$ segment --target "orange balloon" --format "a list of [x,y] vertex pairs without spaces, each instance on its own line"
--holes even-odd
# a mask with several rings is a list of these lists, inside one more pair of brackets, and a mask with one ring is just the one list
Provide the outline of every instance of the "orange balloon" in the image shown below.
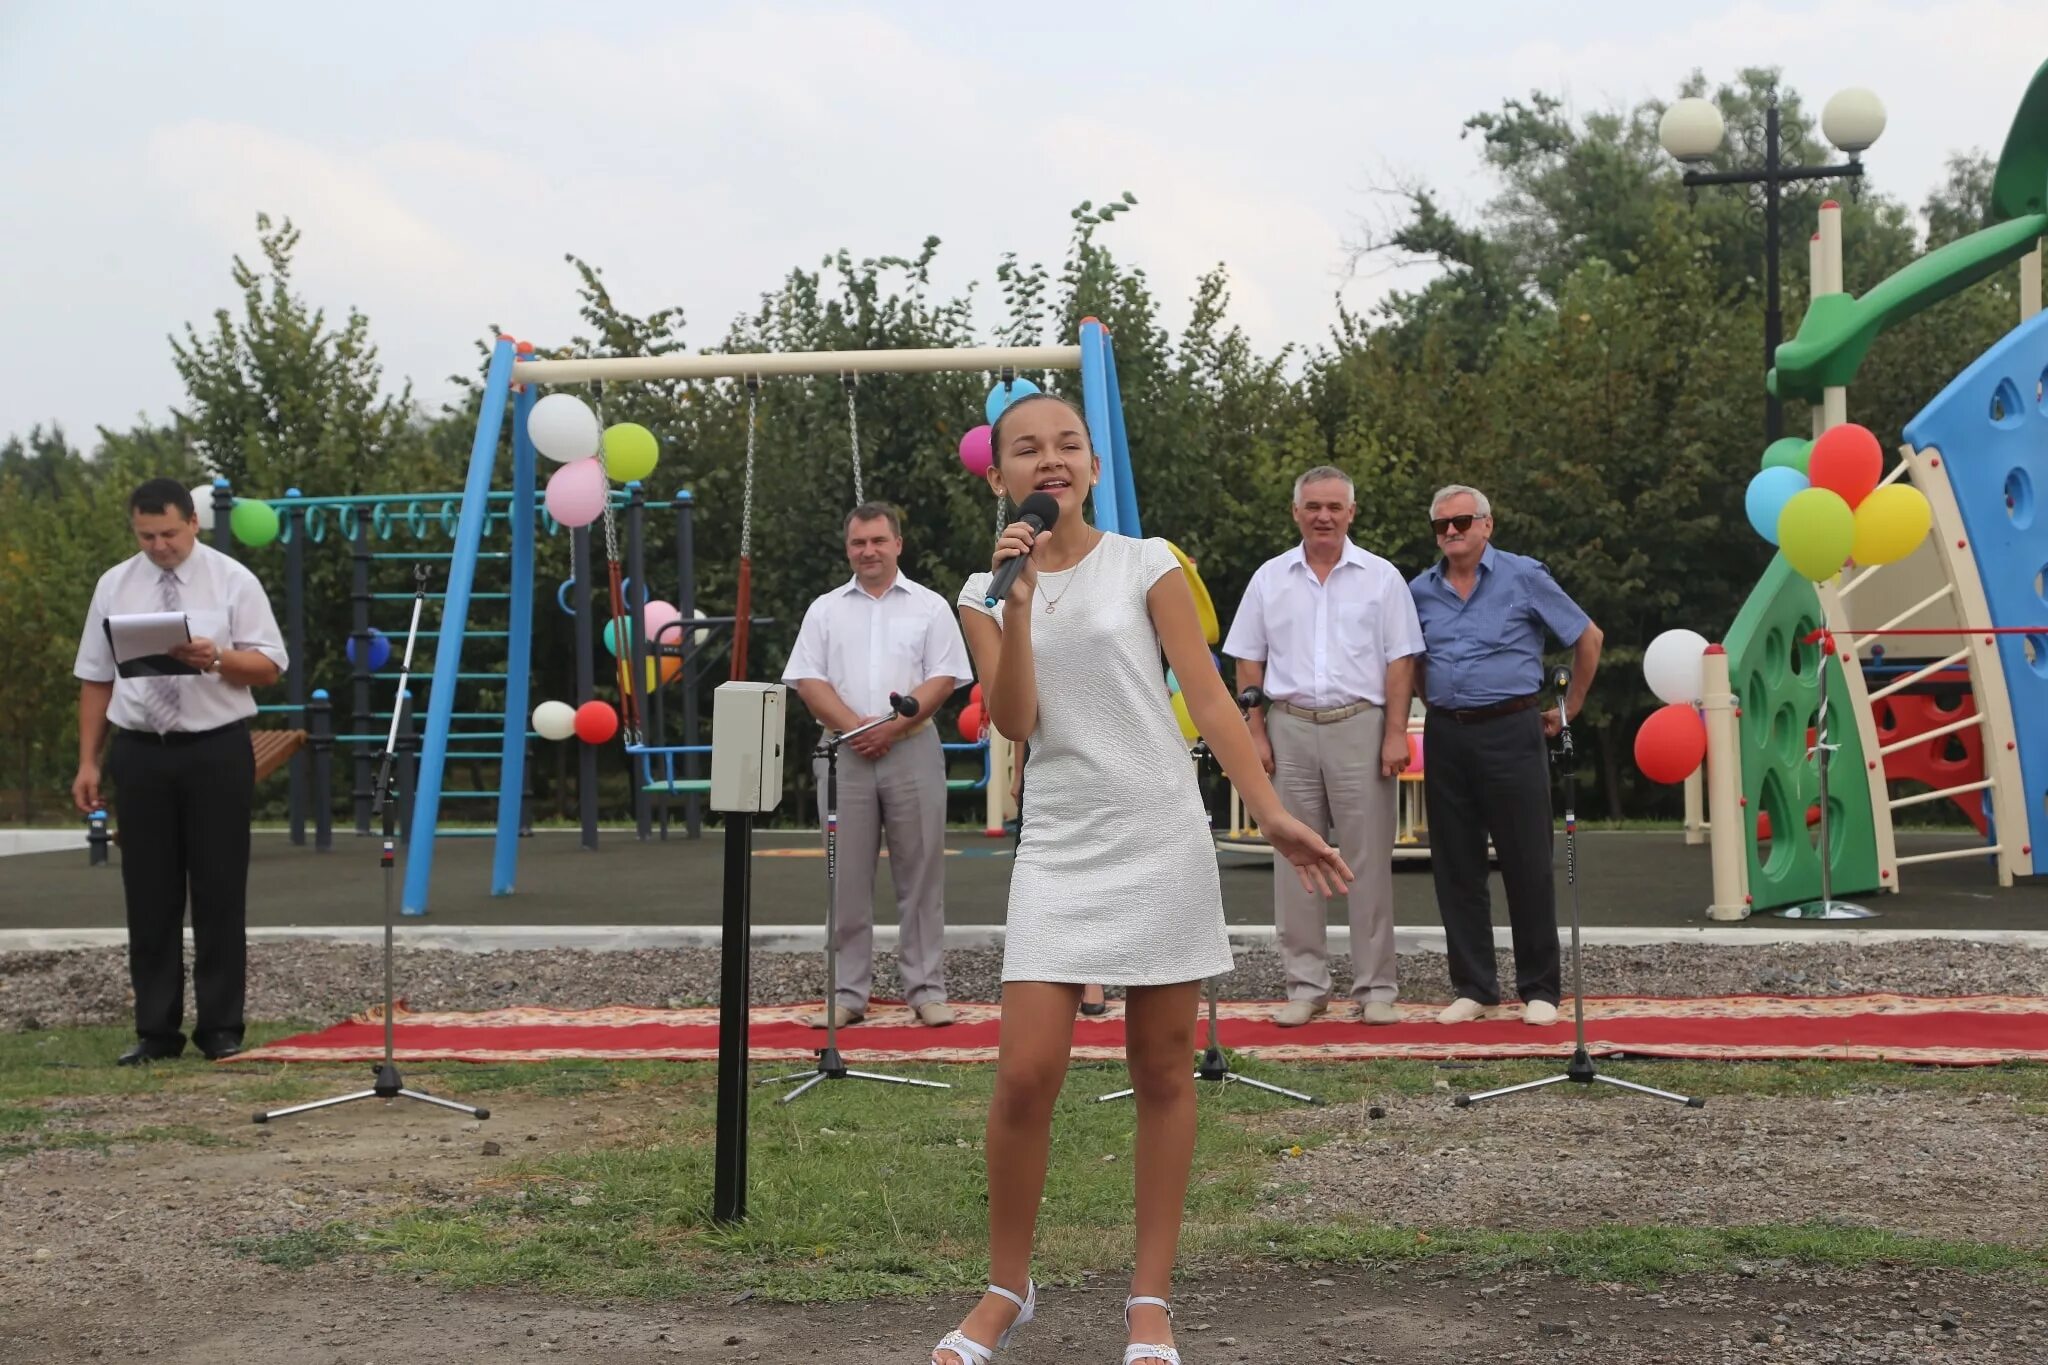
[[1862,425],[1846,423],[1829,429],[1813,442],[1807,469],[1810,486],[1834,491],[1853,509],[1878,486],[1883,470],[1882,450],[1875,435]]

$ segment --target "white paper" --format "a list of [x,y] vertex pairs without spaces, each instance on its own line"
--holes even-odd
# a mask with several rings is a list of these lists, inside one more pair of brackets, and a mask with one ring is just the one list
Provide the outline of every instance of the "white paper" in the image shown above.
[[108,630],[117,665],[143,658],[168,654],[173,648],[188,643],[191,638],[187,617],[179,611],[110,616],[107,620]]

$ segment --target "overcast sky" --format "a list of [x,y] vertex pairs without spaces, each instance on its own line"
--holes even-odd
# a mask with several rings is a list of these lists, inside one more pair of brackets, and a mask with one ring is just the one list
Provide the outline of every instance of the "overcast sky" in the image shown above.
[[1133,191],[1141,206],[1107,230],[1119,256],[1145,267],[1175,323],[1201,270],[1228,264],[1237,320],[1262,349],[1324,337],[1338,294],[1363,307],[1389,280],[1342,281],[1343,244],[1383,210],[1372,187],[1419,176],[1468,214],[1490,193],[1461,120],[1533,88],[1563,93],[1581,110],[1667,96],[1694,67],[1725,80],[1744,64],[1777,64],[1815,106],[1843,85],[1869,85],[1888,105],[1889,130],[1867,158],[1878,186],[1917,205],[1953,149],[1999,147],[2027,79],[2048,50],[2040,0],[1825,0],[1739,4],[1547,3],[1046,3],[996,8],[940,2],[459,4],[441,0],[320,5],[0,0],[0,246],[0,437],[55,419],[87,446],[93,427],[164,415],[181,397],[166,337],[233,300],[229,257],[255,253],[254,214],[289,215],[303,231],[298,286],[316,305],[367,311],[388,372],[436,405],[490,322],[547,343],[575,329],[569,250],[601,266],[622,307],[685,306],[691,344],[706,345],[787,271],[844,245],[858,255],[912,253],[928,233],[944,239],[938,280],[949,292],[991,277],[1000,251],[1057,262],[1075,202]]

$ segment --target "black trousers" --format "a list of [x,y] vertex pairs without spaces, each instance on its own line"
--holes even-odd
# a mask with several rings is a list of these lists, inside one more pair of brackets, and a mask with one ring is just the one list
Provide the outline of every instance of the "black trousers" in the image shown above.
[[1561,1001],[1561,958],[1556,916],[1551,789],[1546,740],[1539,711],[1534,709],[1465,724],[1432,710],[1425,721],[1425,795],[1431,859],[1440,914],[1446,930],[1450,980],[1457,995],[1491,1005],[1500,999],[1493,940],[1487,847],[1490,834],[1505,886],[1520,1000]]
[[183,927],[189,892],[194,945],[195,1037],[207,1046],[240,1041],[244,1026],[247,891],[255,762],[247,728],[239,723],[200,735],[157,737],[147,733],[117,732],[108,767],[114,783],[137,1035],[146,1040],[181,1045],[184,989]]

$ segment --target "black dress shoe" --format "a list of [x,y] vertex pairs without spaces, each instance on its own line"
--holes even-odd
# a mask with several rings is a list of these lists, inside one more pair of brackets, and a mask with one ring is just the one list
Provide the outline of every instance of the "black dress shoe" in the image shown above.
[[217,1061],[237,1055],[244,1050],[241,1038],[234,1035],[212,1034],[203,1036],[195,1035],[194,1042],[207,1059]]
[[133,1044],[117,1058],[117,1065],[134,1066],[153,1061],[175,1059],[182,1055],[184,1048],[183,1042],[174,1044],[166,1042],[143,1039]]

